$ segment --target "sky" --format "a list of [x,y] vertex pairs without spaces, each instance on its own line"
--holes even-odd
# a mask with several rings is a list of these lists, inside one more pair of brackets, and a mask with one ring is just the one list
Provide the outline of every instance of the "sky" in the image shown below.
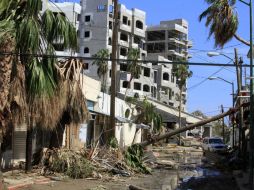
[[[180,18],[187,20],[189,24],[189,39],[193,42],[193,46],[188,52],[193,56],[188,62],[215,63],[229,63],[231,60],[222,56],[214,57],[208,57],[206,52],[213,51],[221,52],[234,59],[234,48],[238,48],[239,56],[243,56],[244,63],[249,64],[249,61],[246,56],[249,49],[250,48],[233,39],[225,45],[223,49],[218,49],[214,47],[214,41],[212,36],[209,40],[208,37],[209,29],[205,27],[204,21],[200,22],[197,20],[200,13],[206,9],[208,5],[206,4],[204,0],[150,0],[119,0],[120,3],[125,4],[128,9],[137,8],[146,12],[146,23],[148,26],[157,25],[163,20],[170,20]],[[188,84],[187,110],[191,112],[199,110],[206,114],[211,116],[219,113],[221,105],[225,106],[225,110],[232,106],[232,88],[230,84],[220,80],[207,80],[208,77],[220,77],[230,82],[233,82],[236,90],[236,73],[234,67],[218,67],[196,66],[191,66],[190,69],[193,73],[193,76],[189,79]],[[249,7],[237,1],[236,8],[235,6],[239,19],[239,25],[238,34],[245,39],[249,39]],[[247,68],[247,77],[249,72]]]

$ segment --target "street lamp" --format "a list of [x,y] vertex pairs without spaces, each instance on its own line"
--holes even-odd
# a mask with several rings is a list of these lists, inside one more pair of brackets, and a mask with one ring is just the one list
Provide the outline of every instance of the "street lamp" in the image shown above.
[[[234,83],[224,79],[220,77],[210,77],[207,79],[212,80],[221,80],[231,85],[232,87],[232,109],[234,106]],[[235,144],[234,140],[235,142],[235,136],[234,132],[235,134],[234,129],[234,125],[232,122],[233,132],[233,148]],[[223,140],[225,143],[225,136],[224,123],[223,126]]]
[[234,63],[234,60],[230,57],[225,54],[217,52],[208,52],[207,55],[208,56],[210,57],[219,56],[221,55],[233,61]]

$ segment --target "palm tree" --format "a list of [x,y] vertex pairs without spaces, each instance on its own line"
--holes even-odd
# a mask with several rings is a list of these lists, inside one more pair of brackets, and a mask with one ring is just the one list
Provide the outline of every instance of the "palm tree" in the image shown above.
[[[180,90],[179,99],[179,128],[183,127],[182,126],[181,120],[182,104],[182,94],[185,87],[186,89],[186,84],[188,77],[189,79],[192,75],[192,71],[189,71],[189,66],[184,64],[177,64],[179,65],[174,65],[173,72],[174,72],[177,79],[177,83]],[[180,140],[180,134],[179,136],[179,142]]]
[[110,55],[108,49],[102,49],[98,51],[93,57],[97,59],[91,64],[95,65],[93,64],[97,65],[98,69],[97,68],[97,73],[100,79],[102,79],[102,91],[103,93],[106,92],[107,86],[106,84],[107,80],[108,67],[108,63],[107,59],[108,59]]
[[199,21],[200,21],[205,18],[206,18],[206,24],[205,22],[206,27],[210,27],[209,38],[213,35],[214,35],[215,41],[215,46],[223,47],[225,43],[229,41],[234,37],[241,42],[249,46],[250,46],[250,43],[243,39],[239,36],[236,34],[238,27],[239,22],[237,13],[235,9],[236,0],[205,0],[205,1],[209,6],[206,10],[201,13],[199,17]]
[[[146,98],[141,102],[134,98],[130,98],[130,103],[135,104],[136,104],[136,109],[140,111],[139,112],[137,116],[135,116],[134,121],[134,123],[150,125],[152,126],[151,132],[154,133],[160,132],[163,126],[163,121],[161,115],[157,112],[156,108],[152,103],[148,102]],[[144,139],[146,140],[148,137],[148,131],[146,130],[143,135]],[[133,141],[134,142],[138,130],[136,130]]]
[[128,81],[128,85],[126,89],[124,100],[126,99],[128,89],[130,88],[131,80],[132,82],[133,78],[139,78],[139,77],[141,73],[141,66],[138,61],[138,60],[140,57],[140,50],[138,49],[131,49],[128,51],[127,60],[128,60],[127,62],[128,66],[127,64],[127,71],[130,73],[131,77],[130,75],[130,80]]
[[[6,0],[1,0],[0,5],[0,26],[6,26],[7,30],[0,30],[0,41],[11,42],[10,47],[6,45],[6,51],[15,53],[15,56],[11,63],[11,68],[8,64],[4,65],[5,70],[0,72],[11,73],[11,81],[0,76],[0,81],[4,83],[0,88],[5,85],[7,89],[10,82],[16,85],[17,89],[9,88],[9,102],[15,102],[15,108],[11,108],[12,116],[18,118],[16,124],[24,123],[24,118],[28,126],[27,134],[26,157],[26,171],[31,170],[32,141],[33,129],[36,124],[40,123],[47,128],[54,128],[59,121],[64,111],[69,111],[72,115],[74,120],[84,119],[84,113],[80,113],[81,108],[85,109],[86,106],[80,89],[77,81],[80,74],[66,67],[74,64],[68,64],[69,60],[64,63],[58,63],[54,57],[55,51],[53,44],[56,42],[61,44],[63,48],[75,50],[77,46],[77,40],[76,31],[74,27],[67,19],[64,15],[47,10],[41,14],[42,0],[18,0],[14,1]],[[7,62],[10,58],[7,56],[3,58],[3,62]],[[21,104],[22,101],[16,100],[17,95],[20,100],[25,100],[25,104]],[[61,72],[64,68],[70,72]],[[26,113],[24,117],[20,113]],[[3,91],[0,91],[2,98]],[[1,106],[0,113],[3,113]],[[2,106],[6,106],[5,102]],[[3,45],[0,50],[3,50]],[[80,65],[79,61],[77,64]]]

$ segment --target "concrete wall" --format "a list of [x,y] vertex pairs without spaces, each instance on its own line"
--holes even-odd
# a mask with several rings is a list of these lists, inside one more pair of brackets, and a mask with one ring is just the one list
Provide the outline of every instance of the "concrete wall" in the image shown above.
[[[134,124],[134,123],[130,125],[129,123],[121,123],[118,121],[116,125],[115,136],[116,137],[118,141],[120,146],[122,147],[130,145],[133,141],[134,136],[136,129],[136,124]],[[125,113],[127,109],[132,110],[132,107],[131,107],[124,101],[120,99],[116,98],[115,105],[115,110],[116,116],[123,118],[125,118]],[[103,97],[103,93],[101,93],[100,96],[102,98],[100,98],[98,103],[100,111],[108,115],[110,115],[110,95],[106,94],[105,93]],[[141,142],[141,130],[139,130],[136,136],[135,142]],[[131,113],[130,116],[126,119],[131,119]]]

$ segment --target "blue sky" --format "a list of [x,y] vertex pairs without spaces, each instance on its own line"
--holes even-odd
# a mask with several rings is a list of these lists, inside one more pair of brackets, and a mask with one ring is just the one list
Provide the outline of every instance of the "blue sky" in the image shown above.
[[[190,49],[190,53],[193,57],[190,62],[228,63],[230,60],[221,56],[210,58],[206,55],[208,51],[215,51],[213,37],[209,40],[207,39],[209,30],[204,26],[204,21],[200,23],[198,19],[199,14],[208,7],[204,0],[134,0],[119,0],[120,3],[125,4],[129,8],[137,8],[143,10],[147,13],[147,25],[156,25],[162,20],[167,20],[179,18],[185,18],[189,23],[189,39],[193,41],[193,48]],[[220,105],[222,104],[226,107],[232,106],[231,87],[228,83],[217,80],[210,81],[205,79],[210,76],[218,76],[235,83],[235,90],[236,88],[236,75],[234,66],[229,68],[213,67],[207,67],[191,66],[190,68],[194,74],[188,83],[188,100],[187,109],[191,112],[196,110],[200,110],[206,114],[213,115],[219,113]],[[249,39],[249,10],[247,6],[239,2],[235,5],[240,21],[238,33],[246,39]],[[226,54],[230,57],[234,58],[234,47],[238,48],[240,56],[243,56],[245,63],[250,63],[246,57],[249,48],[248,47],[233,39],[231,42],[225,45],[224,49],[216,50]],[[218,74],[211,75],[216,72]]]

